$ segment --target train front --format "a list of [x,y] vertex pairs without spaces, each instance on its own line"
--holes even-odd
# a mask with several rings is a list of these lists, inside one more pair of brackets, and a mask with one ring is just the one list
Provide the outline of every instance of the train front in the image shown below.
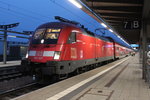
[[[63,49],[64,42],[66,39],[64,38],[67,38],[67,32],[64,32],[64,27],[66,26],[61,23],[57,22],[54,22],[50,23],[44,24],[38,27],[32,37],[30,41],[30,43],[27,55],[26,54],[26,59],[22,60],[22,66],[24,66],[24,69],[27,70],[29,71],[27,72],[37,73],[34,71],[38,71],[43,73],[41,74],[52,75],[50,74],[55,74],[57,69],[57,62],[60,61],[61,61],[61,52],[62,54],[64,47]],[[63,35],[64,34],[66,35]],[[62,35],[64,36],[61,36]]]

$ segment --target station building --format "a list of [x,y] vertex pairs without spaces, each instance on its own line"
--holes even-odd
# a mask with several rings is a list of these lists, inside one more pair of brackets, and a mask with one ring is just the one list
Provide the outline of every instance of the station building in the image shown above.
[[[24,41],[17,41],[17,39],[8,39],[7,42],[7,52],[8,60],[13,60],[14,59],[15,60],[20,59],[25,56],[25,55],[27,51],[28,46],[28,42]],[[3,58],[3,51],[4,47],[3,40],[0,40],[0,58],[1,62]]]

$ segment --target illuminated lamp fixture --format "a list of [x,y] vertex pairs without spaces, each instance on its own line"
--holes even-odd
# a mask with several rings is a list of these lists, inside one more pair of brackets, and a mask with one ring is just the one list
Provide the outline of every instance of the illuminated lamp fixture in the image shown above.
[[116,37],[121,38],[119,35]]
[[70,2],[79,8],[83,8],[82,7],[76,0],[69,0]]
[[108,26],[103,23],[100,24],[106,28]]
[[41,42],[42,45],[44,43],[44,39],[42,39]]
[[16,38],[16,36],[7,35],[9,36],[7,37],[11,37]]
[[111,29],[108,30],[111,32],[113,32],[113,30]]

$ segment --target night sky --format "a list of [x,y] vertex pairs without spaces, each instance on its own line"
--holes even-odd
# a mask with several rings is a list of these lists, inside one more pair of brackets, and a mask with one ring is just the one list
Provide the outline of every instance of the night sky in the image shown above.
[[[80,9],[75,6],[67,0],[0,0],[0,25],[9,24],[19,22],[20,24],[20,25],[16,27],[11,29],[12,30],[20,32],[25,31],[34,31],[39,25],[47,22],[51,22],[56,21],[54,18],[54,16],[59,16],[75,21],[79,22],[89,29],[89,30],[93,32],[98,28],[103,28],[103,26],[88,15]],[[116,39],[116,41],[117,41],[123,44],[123,43],[114,36],[111,32],[107,31],[106,32],[106,36],[110,36]],[[28,41],[25,39],[21,39],[17,38],[17,41]],[[97,32],[97,34],[101,35],[103,33]],[[15,34],[9,33],[9,34],[13,35],[17,35]],[[9,38],[12,39],[13,41],[13,38]]]

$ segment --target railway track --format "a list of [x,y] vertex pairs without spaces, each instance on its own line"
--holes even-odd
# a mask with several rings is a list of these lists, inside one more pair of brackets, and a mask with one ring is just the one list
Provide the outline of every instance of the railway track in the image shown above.
[[24,94],[28,93],[37,89],[44,87],[45,86],[43,86],[39,84],[37,83],[39,82],[31,82],[33,83],[29,83],[25,85],[19,86],[10,90],[6,91],[4,91],[4,92],[0,94],[0,100],[9,100],[14,98],[18,96],[20,96]]
[[21,66],[10,66],[8,67],[4,67],[0,68],[0,100],[2,100],[3,97],[5,97],[5,95],[17,90],[27,87],[37,84],[37,82],[33,76],[26,75],[22,72],[20,70]]
[[[16,97],[27,93],[38,89],[46,86],[57,82],[62,80],[64,79],[59,80],[55,80],[55,77],[54,79],[51,77],[46,77],[46,79],[44,79],[49,81],[44,82],[40,81],[42,80],[35,77],[36,76],[31,76],[26,74],[26,75],[20,71],[21,66],[17,66],[13,67],[13,66],[11,67],[0,69],[0,100],[9,100]],[[90,70],[92,70],[94,66],[90,66],[90,68],[88,69],[84,69],[80,70],[81,72],[81,73],[85,71]],[[68,78],[71,77],[75,76],[77,74],[81,74],[79,73],[73,73],[68,75]],[[103,65],[106,63],[101,64]],[[40,83],[42,82],[42,84]],[[46,84],[43,84],[44,83]]]
[[0,68],[0,82],[7,79],[11,79],[9,78],[20,76],[21,74],[19,70],[19,67],[21,66],[12,66],[8,67],[4,67]]
[[14,73],[2,75],[0,77],[0,82],[7,80],[13,79],[14,78],[21,77],[23,74],[19,72],[15,73]]
[[6,67],[0,68],[0,100],[9,100],[16,97],[24,94],[35,90],[54,83],[56,82],[49,79],[47,79],[51,81],[49,81],[45,84],[44,85],[42,80],[37,78],[33,75],[33,76],[25,74],[20,70],[21,66],[9,66],[11,67]]
[[[1,87],[0,88],[0,100],[9,100],[22,95],[33,91],[44,87],[54,83],[56,82],[49,80],[51,81],[49,81],[45,84],[42,83],[41,85],[41,81],[37,80],[36,80],[31,76],[24,76],[19,78],[18,78],[7,81],[4,81],[6,82],[2,84],[3,86]],[[0,85],[1,86],[1,82]]]

